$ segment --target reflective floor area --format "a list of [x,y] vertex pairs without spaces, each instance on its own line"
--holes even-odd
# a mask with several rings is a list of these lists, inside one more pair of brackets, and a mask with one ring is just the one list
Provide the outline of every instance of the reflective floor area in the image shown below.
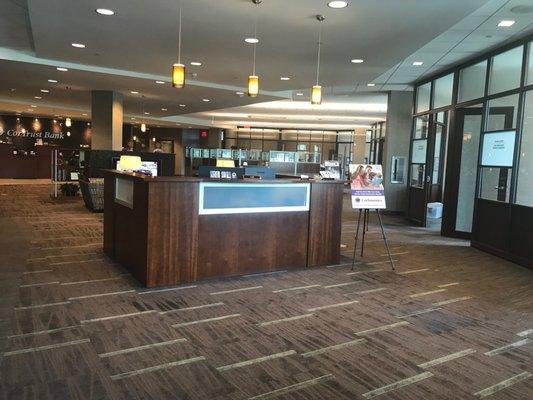
[[89,213],[79,200],[50,200],[48,186],[0,186],[0,352],[0,392],[3,399],[402,399],[533,399],[533,271],[470,248],[467,242],[443,238],[434,232],[405,225],[401,218],[386,217],[386,226],[397,270],[392,272],[373,216],[365,247],[365,256],[350,270],[356,215],[345,202],[342,247],[345,263],[338,266],[240,277],[171,288],[145,289],[102,253],[102,214]]

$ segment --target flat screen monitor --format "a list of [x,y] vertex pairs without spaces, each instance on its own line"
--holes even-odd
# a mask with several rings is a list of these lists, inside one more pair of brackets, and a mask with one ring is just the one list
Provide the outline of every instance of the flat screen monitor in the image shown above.
[[512,167],[513,165],[516,135],[515,130],[509,131],[487,133],[483,135],[482,162],[482,166],[495,167]]

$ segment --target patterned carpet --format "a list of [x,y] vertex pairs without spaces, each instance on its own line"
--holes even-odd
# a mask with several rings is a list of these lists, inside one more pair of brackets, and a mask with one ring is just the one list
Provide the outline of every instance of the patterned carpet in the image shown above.
[[[143,289],[126,271],[102,254],[102,215],[89,213],[79,200],[50,200],[48,186],[0,186],[0,385],[1,399],[328,399],[521,399],[533,399],[533,272],[471,248],[463,241],[446,239],[428,230],[406,226],[401,219],[389,217],[385,221],[398,271],[392,272],[373,218],[363,260],[352,273],[348,265],[209,281],[193,285],[151,290]],[[353,247],[355,215],[345,203],[342,251],[348,263]]]

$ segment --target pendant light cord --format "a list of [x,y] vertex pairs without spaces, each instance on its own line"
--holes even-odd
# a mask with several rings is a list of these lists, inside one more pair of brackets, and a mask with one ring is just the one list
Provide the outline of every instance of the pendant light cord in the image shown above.
[[[256,74],[256,49],[257,43],[254,43],[253,46],[253,74],[251,75],[255,76]],[[255,12],[254,27],[254,39],[258,40],[257,39],[257,31],[258,15],[258,11]],[[259,2],[255,5],[258,7],[259,6]]]
[[182,12],[181,1],[180,3],[179,12],[179,16],[178,35],[178,63],[181,64],[181,46],[182,26]]
[[318,46],[317,65],[317,71],[316,84],[318,87],[319,83],[320,63],[321,50],[321,46],[322,28],[322,21],[320,21],[319,24],[319,31]]

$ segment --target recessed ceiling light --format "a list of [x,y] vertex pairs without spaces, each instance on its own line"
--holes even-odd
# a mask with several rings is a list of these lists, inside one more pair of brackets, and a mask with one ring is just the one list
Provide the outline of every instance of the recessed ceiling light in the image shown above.
[[41,89],[40,91],[43,93],[49,93],[49,90],[47,89]]
[[86,116],[89,114],[85,113],[82,113],[82,116]]
[[48,79],[48,82],[51,83],[58,83],[58,81],[53,79]]
[[245,93],[241,91],[237,91],[236,94],[236,95],[243,96]]
[[258,38],[248,37],[250,38],[245,38],[245,42],[251,44],[255,44],[259,42],[259,39]]
[[296,96],[303,96],[303,93],[298,92],[297,94],[296,92]]
[[61,67],[60,67],[55,68],[59,71],[63,72],[67,72],[68,70],[67,68]]
[[98,14],[106,16],[111,16],[115,14],[114,10],[102,8],[99,8],[95,10]]
[[416,61],[411,64],[414,66],[419,66],[423,65],[423,62],[421,61]]
[[145,115],[150,115],[150,112],[144,112]]
[[503,20],[498,23],[498,27],[509,27],[515,24],[515,21],[513,20]]
[[161,85],[165,84],[165,82],[163,81],[158,81],[160,80],[154,82]]
[[357,64],[362,63],[365,61],[362,59],[353,59],[352,58],[351,63]]
[[191,62],[190,64],[194,66],[200,66],[203,64],[200,62]]
[[140,92],[136,91],[130,91],[131,94],[137,94]]
[[72,45],[71,43],[72,47],[79,48],[84,48],[86,47],[85,44],[79,43],[72,43]]
[[39,99],[39,100],[43,98],[40,96],[34,96],[35,99]]
[[285,81],[289,81],[290,79],[290,77],[280,77],[280,80]]
[[35,108],[38,106],[34,105],[31,105],[31,108]]
[[186,105],[184,104],[179,104],[179,107],[186,107]]
[[368,83],[367,86],[370,87],[374,87],[375,85],[375,83]]
[[329,7],[332,8],[336,9],[340,9],[344,8],[348,6],[348,2],[346,1],[330,1],[328,4]]
[[204,102],[210,102],[210,99],[207,99],[205,98],[201,100]]
[[161,108],[161,111],[167,111],[167,108]]

